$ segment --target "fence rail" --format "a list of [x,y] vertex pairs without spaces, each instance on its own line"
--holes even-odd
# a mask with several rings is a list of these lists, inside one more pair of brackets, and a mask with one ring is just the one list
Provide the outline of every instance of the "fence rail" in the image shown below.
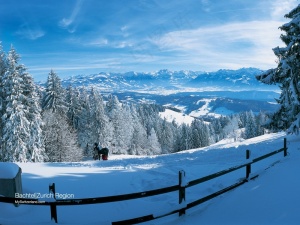
[[[249,162],[232,167],[201,178],[190,181],[186,184],[183,182],[185,175],[185,171],[179,171],[179,180],[178,185],[147,191],[128,194],[111,196],[79,199],[55,199],[55,201],[40,201],[37,199],[13,198],[9,197],[0,197],[0,202],[15,204],[23,204],[41,206],[50,206],[50,211],[51,217],[56,223],[58,222],[56,206],[84,205],[87,204],[97,204],[121,201],[130,200],[164,194],[171,192],[178,191],[179,195],[179,205],[185,201],[185,189],[224,175],[246,167],[246,176],[236,183],[216,192],[187,204],[178,209],[162,215],[154,217],[153,214],[127,220],[112,222],[112,225],[116,225],[135,224],[160,218],[177,213],[179,213],[179,216],[183,215],[187,209],[189,209],[205,202],[237,187],[240,186],[248,181],[251,171],[251,165],[281,152],[284,152],[284,157],[287,157],[287,142],[285,137],[284,140],[284,147],[249,161],[250,153],[249,149],[246,152],[246,158]],[[49,185],[49,192],[51,192],[55,195],[55,184]]]

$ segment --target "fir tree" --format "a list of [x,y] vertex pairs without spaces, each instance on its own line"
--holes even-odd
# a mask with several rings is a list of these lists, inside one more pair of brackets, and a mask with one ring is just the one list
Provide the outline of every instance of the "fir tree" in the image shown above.
[[174,134],[172,128],[171,124],[166,121],[166,119],[164,119],[161,126],[161,131],[160,142],[162,149],[162,153],[165,154],[173,152],[175,152],[174,148],[175,144]]
[[246,113],[247,117],[245,129],[245,138],[247,139],[252,138],[257,136],[257,129],[255,117],[252,111]]
[[238,115],[232,115],[228,124],[223,128],[224,132],[225,134],[226,132],[227,137],[232,138],[233,138],[235,142],[236,141],[238,137],[238,133],[237,133],[239,128],[240,128],[241,123],[240,118]]
[[24,67],[21,67],[20,72],[24,87],[23,93],[24,97],[23,103],[26,113],[25,115],[29,123],[30,136],[29,141],[27,144],[28,151],[30,156],[31,156],[30,161],[35,162],[42,162],[47,159],[45,152],[44,140],[42,132],[42,128],[43,124],[41,116],[41,107],[39,103],[39,98],[37,94],[35,85],[32,76],[28,73],[26,71]]
[[[0,137],[2,137],[3,136],[2,131],[4,126],[3,123],[2,119],[1,119],[4,113],[4,92],[3,79],[5,72],[7,68],[7,62],[5,54],[2,47],[1,42],[0,43]],[[0,161],[4,161],[1,159],[4,157],[2,153],[3,153],[2,148],[1,150],[2,142],[2,138],[0,138],[0,150],[1,148],[0,157]]]
[[106,114],[105,109],[105,105],[102,97],[93,87],[90,92],[89,101],[89,106],[90,114],[89,112],[91,122],[90,131],[90,142],[95,143],[95,142],[100,143],[102,147],[110,147],[110,146],[112,131],[111,127],[109,125],[109,119]]
[[93,154],[93,146],[95,142],[95,140],[91,138],[92,122],[91,116],[91,112],[89,98],[87,91],[84,87],[80,91],[79,100],[80,104],[79,115],[78,125],[77,129],[78,133],[78,140],[81,147],[85,149],[85,155],[88,156],[92,156]]
[[265,132],[264,124],[265,125],[268,118],[266,114],[264,112],[260,112],[257,116],[256,118],[257,126],[257,135],[259,136],[265,134],[266,130]]
[[[134,105],[129,106],[128,104],[125,111],[127,112],[127,118],[131,118],[126,122],[129,122],[127,126],[132,126],[132,130],[131,145],[130,151],[133,153],[135,150],[138,154],[151,155],[149,154],[154,154],[154,151],[159,152],[159,148],[155,150],[151,148],[154,146],[150,146],[147,137],[147,133],[145,128],[140,121]],[[153,138],[152,141],[154,141]]]
[[50,161],[52,162],[73,161],[77,161],[81,160],[83,152],[79,147],[77,140],[77,134],[73,127],[69,124],[68,119],[66,114],[67,110],[66,104],[64,101],[64,91],[61,85],[60,79],[52,69],[48,76],[46,87],[46,91],[45,95],[43,99],[43,120],[45,124],[44,128],[45,144],[45,149]]
[[46,86],[46,91],[43,99],[42,106],[43,110],[47,110],[51,109],[53,112],[57,112],[57,110],[60,114],[64,114],[66,112],[66,108],[64,100],[65,96],[64,95],[64,90],[61,85],[61,81],[57,74],[56,74],[52,69],[48,75]]
[[300,121],[300,50],[300,41],[299,37],[300,33],[300,5],[299,5],[289,13],[284,16],[287,18],[292,20],[279,28],[286,33],[280,37],[286,46],[284,47],[277,47],[273,49],[274,53],[278,58],[278,64],[277,68],[268,70],[256,78],[266,84],[280,84],[281,92],[280,98],[277,100],[280,105],[280,109],[273,115],[272,121],[268,126],[284,130],[286,129],[290,133],[299,133]]
[[7,70],[4,75],[2,82],[3,82],[4,93],[3,100],[4,98],[2,122],[3,123],[2,140],[2,144],[1,148],[3,153],[2,157],[2,161],[24,162],[31,158],[30,153],[28,150],[27,144],[30,140],[30,123],[26,117],[26,114],[28,114],[28,108],[24,105],[24,101],[26,101],[26,97],[24,93],[25,88],[21,73],[25,70],[23,65],[18,64],[20,58],[13,47],[9,51],[7,58],[8,64]]
[[155,154],[153,155],[158,155],[162,153],[161,146],[159,142],[158,143],[158,139],[155,131],[153,127],[150,132],[150,134],[148,138],[149,146],[151,153]]
[[113,129],[113,131],[111,145],[112,152],[119,154],[127,154],[131,147],[130,145],[133,132],[132,126],[130,124],[131,119],[126,111],[122,106],[117,97],[117,96],[110,95],[108,99],[108,101],[106,105],[107,113],[111,125],[110,125]]
[[66,117],[58,113],[54,113],[50,110],[43,111],[43,118],[45,125],[44,133],[45,139],[45,146],[46,152],[48,156],[48,161],[53,162],[61,162],[80,161],[82,160],[83,152],[78,146],[77,141],[77,135],[75,131],[68,123]]
[[80,94],[77,88],[72,88],[74,87],[70,86],[67,88],[66,95],[67,112],[67,116],[69,120],[71,125],[76,129],[77,129],[79,120],[80,102],[79,97]]

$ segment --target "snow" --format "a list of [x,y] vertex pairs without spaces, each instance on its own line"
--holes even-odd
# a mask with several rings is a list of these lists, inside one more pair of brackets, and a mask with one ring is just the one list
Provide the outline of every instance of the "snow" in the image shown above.
[[234,114],[234,112],[230,110],[225,107],[219,107],[215,109],[213,113],[211,112],[211,108],[209,104],[211,103],[211,102],[216,100],[216,98],[209,98],[205,99],[202,99],[197,102],[198,105],[200,102],[204,102],[204,105],[199,108],[199,109],[192,111],[189,115],[193,117],[199,117],[209,115],[207,116],[212,116],[216,118],[218,118],[222,116],[223,115],[230,115]]
[[205,104],[197,110],[191,112],[189,115],[194,117],[198,117],[203,116],[209,114],[210,110],[209,105],[210,102],[215,100],[215,98],[211,99],[202,99],[197,102],[198,105],[200,102],[204,102]]
[[19,166],[17,164],[9,162],[0,162],[0,179],[10,179],[15,178],[19,170]]
[[172,122],[174,119],[177,124],[182,124],[184,123],[188,125],[192,125],[191,124],[194,119],[194,118],[188,115],[186,115],[182,113],[173,111],[174,110],[167,109],[163,112],[160,112],[159,114],[161,118],[165,119],[169,122]]
[[[178,184],[178,172],[183,170],[185,174],[184,183],[246,162],[245,155],[246,149],[250,149],[252,159],[283,147],[283,138],[287,137],[288,143],[288,156],[284,158],[282,152],[252,165],[252,176],[259,173],[258,177],[235,189],[211,200],[186,211],[186,214],[180,217],[176,214],[142,224],[149,225],[238,224],[298,224],[299,220],[300,197],[299,192],[300,180],[295,177],[300,168],[299,136],[286,136],[285,133],[275,133],[237,142],[233,142],[228,139],[214,145],[199,149],[193,149],[169,155],[147,156],[110,155],[108,161],[89,161],[70,163],[18,163],[22,170],[23,193],[38,193],[43,197],[39,200],[54,201],[47,196],[49,184],[55,183],[57,193],[66,198],[82,198],[111,196],[146,191],[171,186]],[[201,184],[186,189],[186,201],[179,205],[178,200],[178,191],[165,194],[133,200],[110,203],[76,206],[57,206],[58,224],[109,224],[113,222],[153,214],[157,216],[180,208],[184,205],[228,186],[245,177],[245,168]],[[50,219],[50,206],[22,205],[16,207],[10,204],[0,203],[0,224],[12,225],[35,224],[55,224]]]
[[226,109],[228,108],[223,107],[219,107],[215,109],[213,113],[209,112],[211,111],[211,107],[209,105],[211,102],[216,100],[216,98],[211,98],[207,99],[202,99],[197,102],[198,105],[200,102],[204,102],[204,105],[199,108],[199,109],[192,111],[189,115],[193,117],[199,117],[207,115],[210,116],[216,117],[217,118],[222,116],[220,115],[230,115],[234,113],[233,111]]

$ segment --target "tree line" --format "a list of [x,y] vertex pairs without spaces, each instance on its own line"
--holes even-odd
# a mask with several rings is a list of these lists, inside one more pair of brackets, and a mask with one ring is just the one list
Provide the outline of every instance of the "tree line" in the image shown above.
[[300,121],[300,89],[299,72],[300,59],[299,55],[300,11],[300,5],[284,16],[291,20],[279,28],[284,32],[280,37],[286,46],[272,49],[279,60],[277,68],[268,70],[256,78],[262,82],[268,84],[280,84],[281,94],[277,101],[281,107],[273,114],[245,112],[234,115],[217,118],[195,119],[190,125],[167,121],[158,116],[163,107],[153,104],[131,104],[119,101],[115,95],[102,96],[97,90],[73,87],[62,88],[60,79],[54,71],[50,71],[45,90],[35,84],[31,75],[27,72],[26,67],[19,62],[20,58],[13,46],[6,55],[0,44],[0,149],[0,161],[35,162],[43,162],[80,161],[85,156],[91,156],[91,145],[96,141],[107,147],[115,154],[160,154],[176,152],[186,149],[203,147],[219,141],[225,138],[232,138],[236,140],[240,138],[251,138],[265,133],[267,128],[276,130],[286,130],[290,133],[299,133]]
[[37,86],[24,65],[20,63],[20,57],[12,46],[7,55],[0,45],[0,100],[1,112],[0,131],[1,135],[0,144],[0,161],[29,162],[50,162],[79,161],[93,154],[93,143],[99,142],[102,147],[108,147],[113,154],[154,155],[178,152],[182,150],[203,147],[228,137],[236,139],[241,138],[250,138],[262,134],[266,131],[262,126],[269,116],[264,113],[255,115],[251,112],[246,112],[234,115],[203,120],[196,117],[190,125],[173,122],[169,122],[161,117],[159,113],[164,111],[164,107],[156,104],[136,104],[125,102],[120,102],[116,96],[111,94],[103,95],[92,87],[88,89],[84,87],[62,87],[60,78],[52,69],[49,73],[45,87]]

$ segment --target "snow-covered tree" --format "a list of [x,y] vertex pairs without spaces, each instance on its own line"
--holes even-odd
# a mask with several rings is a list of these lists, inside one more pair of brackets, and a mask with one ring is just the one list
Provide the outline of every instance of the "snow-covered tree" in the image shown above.
[[79,147],[77,143],[77,135],[74,129],[69,125],[65,116],[58,113],[54,113],[50,110],[43,111],[43,118],[45,125],[44,133],[45,139],[45,146],[46,152],[48,156],[48,161],[53,162],[64,162],[77,161],[81,161],[83,156],[83,151]]
[[257,129],[255,117],[252,111],[246,113],[247,117],[245,129],[245,138],[247,139],[252,138],[257,136]]
[[126,105],[125,108],[126,115],[125,115],[127,119],[128,117],[127,123],[128,121],[127,126],[128,130],[132,129],[131,143],[130,146],[130,153],[133,154],[136,152],[138,154],[145,155],[154,154],[153,150],[158,152],[159,152],[159,149],[154,150],[155,149],[151,148],[155,146],[150,146],[147,137],[147,133],[145,128],[142,124],[136,110],[136,108],[134,105],[128,106],[130,105]]
[[172,125],[165,120],[167,119],[164,119],[161,126],[160,137],[160,142],[162,149],[162,153],[165,154],[175,152],[175,148],[174,150],[175,144],[175,139],[174,134],[172,129]]
[[66,102],[65,100],[67,107],[67,116],[69,120],[71,125],[76,129],[77,129],[79,120],[80,102],[80,98],[79,100],[80,95],[79,90],[76,88],[71,87],[73,86],[69,86],[66,91]]
[[65,92],[61,85],[61,81],[57,74],[56,74],[52,69],[48,75],[46,86],[46,91],[43,99],[42,106],[43,110],[47,110],[51,109],[54,113],[58,111],[61,115],[62,114],[66,112],[66,105],[64,101],[65,96],[64,95]]
[[31,76],[26,71],[25,65],[19,64],[19,56],[13,47],[9,51],[7,58],[7,69],[2,79],[3,89],[3,97],[4,101],[2,105],[3,112],[2,121],[3,126],[2,133],[2,144],[1,146],[3,154],[3,161],[12,161],[25,162],[30,161],[39,162],[44,161],[45,156],[44,147],[41,129],[42,124],[40,116],[40,109],[38,104],[36,104],[36,96],[34,84]]
[[26,113],[25,115],[29,123],[30,136],[29,141],[27,144],[28,151],[30,156],[31,156],[30,161],[35,162],[42,162],[47,159],[45,152],[44,140],[43,135],[42,128],[43,124],[41,114],[41,107],[39,103],[39,99],[34,82],[32,76],[28,73],[24,67],[21,67],[20,72],[24,87],[23,93],[25,98],[24,97],[23,103]]
[[[18,71],[18,66],[19,56],[13,48],[11,48],[6,60],[3,58],[4,54],[2,51],[2,66],[1,70],[2,74],[1,80],[2,92],[2,103],[1,105],[2,113],[1,117],[2,121],[2,147],[2,161],[21,161],[25,162],[27,157],[27,150],[25,146],[26,140],[22,140],[21,137],[27,137],[29,132],[26,119],[24,113],[22,102],[22,93],[19,93],[23,90],[22,83]],[[24,132],[21,132],[20,135],[14,135],[25,126]],[[19,148],[16,146],[20,144]]]
[[105,109],[105,105],[102,97],[99,92],[97,92],[93,87],[90,92],[89,99],[89,104],[90,114],[89,112],[91,122],[90,131],[90,137],[91,137],[90,141],[93,143],[97,142],[98,144],[99,142],[102,147],[109,147],[110,145],[112,133],[112,127],[109,126],[109,119],[106,114]]
[[50,161],[52,162],[59,161],[77,161],[81,160],[82,155],[82,151],[79,147],[77,139],[77,134],[73,127],[70,124],[66,114],[67,110],[66,104],[64,101],[64,91],[61,85],[60,79],[52,69],[48,76],[46,87],[46,92],[43,99],[43,119],[44,123],[45,149]]
[[241,124],[240,117],[238,115],[235,115],[231,116],[229,123],[223,128],[224,132],[228,138],[233,138],[235,142],[239,136],[239,132],[240,124]]
[[[2,119],[1,119],[4,113],[4,92],[3,79],[5,72],[7,68],[7,62],[5,54],[2,47],[1,42],[0,43],[0,137],[2,137],[3,123]],[[2,161],[2,151],[0,151],[0,161]],[[2,145],[2,138],[0,138],[0,149]]]
[[[194,145],[191,147],[196,148],[207,146],[210,144],[210,139],[209,137],[210,133],[208,125],[207,125],[202,121],[198,120],[194,120],[191,125],[192,132],[193,140]],[[198,138],[198,140],[195,139]]]
[[87,156],[92,156],[93,152],[93,147],[95,140],[91,138],[92,123],[91,118],[91,112],[88,93],[86,89],[82,88],[80,91],[79,100],[80,104],[79,117],[77,130],[78,134],[78,139],[80,146],[84,149],[84,154]]
[[265,134],[266,130],[265,130],[264,126],[266,123],[268,119],[268,116],[265,114],[267,113],[261,112],[260,111],[256,118],[257,128],[257,135],[259,136]]
[[217,142],[224,138],[225,136],[224,131],[222,127],[219,119],[214,119],[211,123],[212,128],[214,132],[214,134],[213,138],[214,138],[213,142]]
[[159,142],[155,131],[153,127],[150,132],[150,136],[149,134],[148,139],[149,146],[148,144],[151,153],[155,154],[153,155],[158,155],[162,153],[161,146]]
[[113,134],[111,142],[111,146],[112,152],[119,154],[127,154],[129,149],[130,149],[131,138],[133,133],[132,127],[130,124],[130,120],[131,120],[128,113],[122,106],[117,97],[118,96],[110,95],[107,102],[106,107],[108,117],[111,125],[109,126],[113,127]]
[[278,64],[277,68],[268,70],[256,78],[266,84],[280,84],[281,92],[280,98],[277,100],[280,105],[280,109],[273,115],[272,121],[269,126],[285,130],[286,128],[289,133],[299,133],[300,121],[300,37],[300,5],[284,16],[292,21],[290,21],[279,28],[286,33],[280,37],[286,46],[284,47],[277,47],[273,49],[274,54],[278,57]]

